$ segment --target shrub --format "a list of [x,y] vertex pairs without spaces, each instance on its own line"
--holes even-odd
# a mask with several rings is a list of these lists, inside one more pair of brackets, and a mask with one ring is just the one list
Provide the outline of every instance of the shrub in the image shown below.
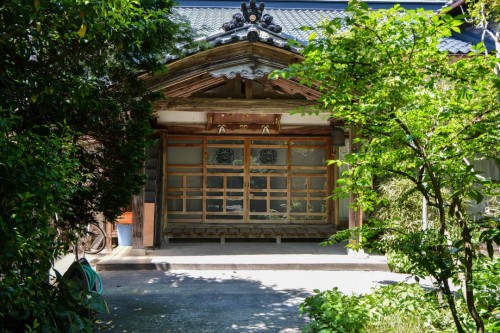
[[474,267],[474,280],[473,285],[475,296],[475,301],[479,312],[484,319],[486,332],[500,332],[500,257],[495,257],[491,260],[484,257],[477,261]]
[[367,309],[360,304],[360,298],[357,296],[348,296],[344,295],[335,288],[333,290],[321,292],[316,290],[316,295],[309,297],[301,304],[300,309],[301,314],[307,314],[312,320],[304,330],[306,332],[320,332],[324,333],[333,332],[339,332],[354,333],[363,332],[364,323],[369,317]]
[[109,312],[106,303],[101,295],[93,290],[89,290],[89,286],[83,279],[79,279],[69,276],[63,276],[56,270],[56,280],[54,284],[47,283],[35,284],[27,279],[26,283],[16,288],[4,288],[7,283],[1,285],[0,291],[5,298],[13,301],[3,304],[0,320],[2,321],[1,332],[46,332],[50,333],[67,332],[92,333],[95,320],[99,314]]
[[385,286],[375,289],[372,294],[362,295],[344,295],[336,289],[322,292],[316,291],[315,295],[307,298],[300,308],[302,314],[308,315],[312,320],[304,330],[304,332],[360,332],[370,333],[391,332],[398,333],[403,332],[407,333],[434,332],[453,332],[453,321],[448,311],[440,305],[434,291],[427,292],[419,284],[400,284]]

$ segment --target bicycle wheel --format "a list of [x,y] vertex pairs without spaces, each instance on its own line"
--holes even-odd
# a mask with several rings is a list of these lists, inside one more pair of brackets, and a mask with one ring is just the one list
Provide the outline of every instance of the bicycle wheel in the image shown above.
[[79,248],[81,247],[84,252],[90,254],[96,254],[101,252],[105,247],[106,243],[106,239],[104,231],[97,225],[92,224],[86,232],[85,238],[84,236],[79,243]]

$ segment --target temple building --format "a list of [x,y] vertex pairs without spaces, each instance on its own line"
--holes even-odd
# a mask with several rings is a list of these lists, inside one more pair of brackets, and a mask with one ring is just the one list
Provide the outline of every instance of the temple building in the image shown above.
[[[301,49],[307,42],[309,32],[299,29],[303,26],[315,26],[321,21],[345,16],[346,1],[320,0],[287,1],[281,0],[241,3],[232,0],[200,1],[179,1],[176,12],[186,18],[199,33],[202,47],[186,51],[183,57],[165,56],[166,72],[142,77],[148,88],[165,96],[154,106],[157,117],[154,127],[158,140],[150,152],[145,168],[148,180],[138,205],[139,223],[134,228],[134,247],[157,246],[172,239],[216,238],[223,242],[227,239],[238,238],[274,239],[278,242],[286,238],[316,239],[326,238],[339,229],[360,225],[363,218],[361,212],[349,211],[349,200],[333,200],[328,198],[342,170],[324,163],[329,159],[341,157],[350,150],[353,133],[338,119],[332,119],[329,114],[307,115],[301,114],[315,108],[319,92],[292,79],[268,79],[270,73],[302,60]],[[471,28],[465,27],[463,33],[443,40],[440,47],[451,55],[464,56],[480,36]],[[406,0],[400,4],[406,8],[441,9],[447,2],[438,0],[418,1]],[[374,9],[392,7],[397,1],[366,1]]]

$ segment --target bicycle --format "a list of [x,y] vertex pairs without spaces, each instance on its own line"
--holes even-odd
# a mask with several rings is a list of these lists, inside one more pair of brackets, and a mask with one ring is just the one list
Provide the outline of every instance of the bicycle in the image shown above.
[[[102,251],[105,247],[106,243],[106,239],[104,231],[97,222],[89,222],[86,227],[82,235],[73,244],[73,252],[75,257],[74,261],[62,276],[58,271],[55,271],[55,276],[51,276],[51,284],[56,285],[55,294],[58,290],[58,285],[61,281],[70,280],[78,280],[85,290],[89,292],[95,292],[101,295],[103,288],[102,281],[99,275],[93,269],[85,257],[85,253],[96,254]],[[68,239],[68,234],[76,235],[76,231],[70,231],[59,224],[62,222],[56,212],[54,215],[54,221],[57,225],[57,232],[58,238]],[[104,300],[101,301],[105,304]]]
[[97,224],[93,223],[89,223],[86,227],[83,235],[77,241],[75,245],[75,256],[77,261],[80,258],[84,258],[86,254],[96,254],[101,252],[105,248],[106,242],[106,237],[105,233],[101,227]]

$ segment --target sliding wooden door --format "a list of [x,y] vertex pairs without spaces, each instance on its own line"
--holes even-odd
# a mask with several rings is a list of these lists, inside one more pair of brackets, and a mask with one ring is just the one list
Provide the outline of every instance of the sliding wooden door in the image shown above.
[[245,140],[241,139],[220,139],[206,138],[205,151],[205,173],[204,178],[205,190],[203,220],[205,222],[224,222],[241,223],[245,222],[245,216],[247,209],[245,202]]
[[168,147],[167,210],[169,223],[183,222],[190,223],[328,223],[330,202],[326,199],[330,191],[327,167],[324,162],[329,158],[329,138],[291,138],[275,137],[263,138],[218,136],[214,137],[189,137],[175,136],[169,138]]

